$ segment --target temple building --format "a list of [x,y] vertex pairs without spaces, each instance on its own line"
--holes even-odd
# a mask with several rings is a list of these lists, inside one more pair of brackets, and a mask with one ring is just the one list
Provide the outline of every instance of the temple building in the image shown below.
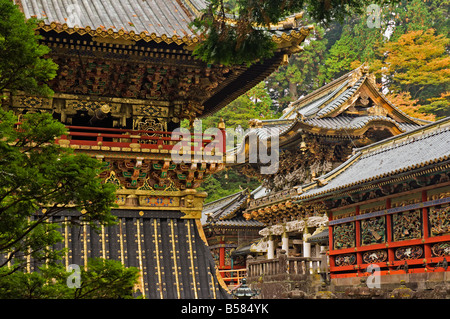
[[[359,67],[292,103],[284,110],[284,114],[279,119],[267,120],[250,120],[251,130],[245,135],[240,147],[227,151],[227,157],[245,158],[245,162],[234,164],[248,174],[259,176],[264,187],[272,192],[290,189],[305,182],[309,182],[343,163],[352,152],[353,148],[367,145],[389,137],[403,133],[430,122],[410,117],[391,103],[376,86],[374,75],[369,73],[367,63]],[[254,163],[248,158],[253,136],[262,141],[266,141],[270,145],[271,137],[277,135],[279,140],[279,166],[277,172],[269,177],[260,174],[261,162]],[[226,163],[232,163],[231,159]]]
[[262,186],[251,192],[247,189],[222,198],[204,205],[201,222],[204,230],[205,236],[219,272],[228,286],[234,286],[239,284],[246,272],[246,258],[249,254],[258,253],[250,251],[251,244],[256,240],[260,238],[259,231],[264,227],[264,223],[254,220],[248,220],[242,216],[250,200],[259,197]]
[[[282,208],[296,206],[296,210],[303,210],[303,215],[267,226],[260,231],[261,239],[259,245],[266,254],[266,259],[252,260],[247,262],[248,279],[255,284],[261,276],[266,278],[263,286],[266,290],[263,297],[282,296],[273,286],[283,281],[288,290],[293,288],[292,281],[303,283],[302,290],[311,292],[314,288],[310,275],[320,274],[323,282],[331,283],[331,290],[343,291],[360,285],[360,277],[370,278],[370,288],[380,288],[379,296],[387,293],[403,280],[429,298],[439,285],[448,285],[448,259],[450,255],[450,216],[449,212],[450,194],[450,117],[360,148],[355,148],[351,157],[339,166],[311,182],[300,185],[283,198],[279,197],[270,208],[259,211],[257,216],[266,215],[268,219],[277,220],[282,211],[285,215],[296,211]],[[248,217],[252,216],[252,208],[248,208]]]
[[[72,264],[86,265],[88,258],[99,257],[121,260],[124,265],[137,267],[141,274],[138,289],[145,298],[229,298],[227,288],[218,273],[200,223],[204,199],[208,194],[196,190],[207,175],[222,170],[224,150],[219,141],[210,153],[217,159],[211,160],[201,156],[213,137],[193,137],[191,141],[177,150],[173,149],[180,139],[172,138],[173,129],[178,128],[181,120],[187,119],[192,122],[195,118],[212,114],[257,84],[286,61],[289,55],[300,51],[300,45],[309,33],[311,27],[303,27],[299,15],[290,18],[292,23],[272,27],[265,32],[271,32],[278,48],[272,57],[248,66],[244,65],[229,66],[208,64],[194,57],[191,53],[202,40],[188,25],[201,15],[207,4],[203,1],[181,0],[157,1],[80,1],[69,5],[63,0],[15,0],[27,19],[34,17],[40,21],[37,30],[42,37],[41,43],[51,48],[49,55],[59,66],[57,75],[49,84],[55,93],[52,97],[29,96],[20,92],[9,96],[9,107],[19,116],[27,112],[48,112],[67,126],[69,133],[56,141],[61,145],[85,153],[102,161],[104,169],[100,176],[104,182],[118,185],[116,207],[112,211],[120,223],[112,227],[103,227],[99,234],[83,223],[83,212],[68,210],[51,218],[67,222],[61,230],[65,239],[61,246],[68,249],[63,262],[67,265]],[[181,150],[195,159],[188,162],[177,163],[172,158],[172,154],[178,154]],[[82,227],[70,227],[71,220],[80,220]]]
[[378,142],[365,147],[355,149],[351,157],[344,163],[330,172],[321,176],[321,181],[304,184],[292,198],[296,205],[305,206],[323,205],[328,218],[330,272],[332,280],[336,286],[357,284],[358,276],[370,274],[380,275],[380,285],[389,284],[398,275],[408,274],[409,282],[442,282],[449,281],[444,272],[449,271],[446,258],[450,258],[450,216],[449,212],[450,194],[450,119],[446,118],[428,125]]
[[[259,220],[266,225],[260,232],[261,238],[251,249],[266,252],[265,258],[247,261],[248,280],[255,282],[265,276],[266,290],[264,297],[281,296],[275,289],[274,281],[295,281],[303,283],[302,290],[311,289],[311,280],[307,283],[306,274],[320,274],[323,281],[332,283],[333,289],[340,291],[359,284],[359,277],[371,276],[372,284],[389,289],[402,280],[429,290],[448,279],[445,274],[448,270],[450,223],[448,208],[449,194],[450,118],[434,122],[427,122],[409,117],[392,105],[375,87],[370,75],[362,66],[328,85],[293,103],[281,119],[268,121],[254,121],[258,138],[270,141],[271,134],[279,134],[280,154],[280,169],[275,175],[267,176],[263,182],[268,190],[268,195],[250,201],[243,215],[249,220]],[[241,149],[231,150],[236,154],[247,151],[250,146],[243,142]],[[254,173],[260,164],[245,163]],[[263,129],[270,126],[273,130]]]
[[[432,199],[446,197],[446,166],[437,165],[449,151],[448,139],[442,135],[447,122],[434,123],[410,117],[396,107],[377,89],[373,75],[368,72],[368,65],[363,65],[290,104],[281,118],[273,120],[251,120],[252,129],[244,137],[241,146],[227,151],[227,157],[246,158],[244,163],[227,162],[250,175],[259,175],[266,194],[249,201],[243,215],[248,220],[260,221],[266,226],[259,231],[260,240],[252,244],[249,251],[264,253],[264,257],[247,260],[247,277],[250,282],[266,277],[266,282],[281,280],[280,274],[288,282],[292,279],[305,283],[306,274],[320,274],[326,282],[330,265],[332,279],[361,275],[371,263],[380,262],[380,274],[400,272],[399,267],[413,272],[430,270],[443,260],[448,241],[448,237],[432,237],[430,228],[426,233],[423,227],[431,227],[423,208],[439,204]],[[278,172],[270,175],[259,174],[259,169],[266,164],[259,162],[251,162],[249,155],[256,140],[270,142],[277,134],[280,158]],[[418,224],[412,227],[417,230],[414,238],[406,236],[405,242],[392,232],[397,226],[391,222],[407,223],[416,218]],[[445,223],[449,216],[441,206],[434,206],[433,210],[440,211],[433,220]],[[339,193],[329,185],[339,185],[342,176],[352,179]],[[390,176],[375,184],[379,169],[391,172]],[[347,192],[347,188],[358,185],[358,196]],[[424,167],[424,175],[416,175],[415,167]],[[429,138],[436,135],[443,142],[434,144]],[[390,154],[377,162],[378,154]],[[417,210],[417,214],[409,216],[409,208]],[[417,257],[404,257],[417,250]],[[411,234],[412,229],[403,227],[405,234]],[[265,292],[264,297],[281,296]],[[365,179],[364,174],[374,176],[373,179]],[[411,170],[410,179],[403,173]],[[362,158],[366,160],[356,166],[356,162]],[[429,155],[433,159],[420,160]],[[392,213],[405,211],[399,215]]]
[[[328,221],[324,205],[318,201],[307,205],[300,205],[293,200],[302,190],[304,183],[324,183],[322,176],[345,162],[352,153],[354,148],[372,144],[377,142],[421,127],[429,122],[410,117],[391,104],[381,92],[377,89],[373,75],[368,72],[368,65],[364,64],[357,68],[291,104],[280,119],[262,121],[252,120],[254,128],[245,137],[240,147],[227,152],[227,156],[241,156],[250,149],[251,134],[256,135],[258,139],[270,142],[272,136],[277,134],[280,152],[279,169],[274,175],[259,175],[267,194],[259,198],[250,201],[244,215],[248,220],[253,219],[263,222],[267,227],[260,232],[264,238],[258,246],[267,248],[268,237],[278,236],[281,249],[281,237],[285,238],[282,246],[286,253],[304,256],[316,256],[325,240],[317,241],[319,232],[325,231]],[[261,163],[251,163],[247,162],[235,165],[249,174],[258,174]],[[310,243],[306,240],[312,235],[316,236],[310,240],[316,240],[311,252]],[[272,251],[268,256],[274,256]]]

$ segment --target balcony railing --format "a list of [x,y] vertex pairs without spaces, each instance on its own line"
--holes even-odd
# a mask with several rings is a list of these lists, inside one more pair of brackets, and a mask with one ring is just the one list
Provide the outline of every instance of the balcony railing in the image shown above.
[[68,134],[60,137],[56,142],[66,146],[76,145],[81,146],[117,147],[121,148],[165,150],[170,151],[178,144],[183,148],[183,151],[188,151],[197,152],[202,151],[217,153],[217,148],[224,154],[226,145],[224,131],[221,131],[222,136],[217,136],[205,134],[190,133],[189,140],[181,135],[166,131],[153,131],[107,128],[75,126],[66,126],[68,130]]
[[248,271],[247,276],[250,277],[255,277],[279,275],[285,274],[300,275],[306,275],[316,273],[320,273],[324,271],[321,266],[322,258],[318,257],[289,257],[282,255],[277,258],[271,259],[248,261],[247,266]]
[[219,270],[220,273],[224,281],[227,285],[231,289],[241,284],[241,280],[246,277],[247,271],[246,267],[242,269],[241,269]]

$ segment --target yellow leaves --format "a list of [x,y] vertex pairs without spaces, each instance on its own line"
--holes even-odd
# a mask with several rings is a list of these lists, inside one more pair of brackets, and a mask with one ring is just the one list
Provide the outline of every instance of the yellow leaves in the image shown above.
[[449,108],[450,106],[450,91],[445,92],[441,93],[440,97],[432,98],[428,99],[429,102],[434,103],[438,102],[439,103],[447,105]]
[[361,67],[362,62],[358,60],[356,60],[350,63],[350,67],[351,69],[355,69],[359,67],[360,65]]
[[380,53],[387,55],[383,65],[386,69],[386,73],[395,74],[395,80],[401,84],[437,85],[450,82],[450,72],[448,67],[450,64],[450,58],[446,53],[445,49],[450,42],[450,40],[443,35],[435,35],[435,29],[430,29],[426,31],[421,30],[415,31],[411,31],[402,35],[397,41],[391,41],[387,43],[379,49]]
[[409,92],[399,92],[401,93],[389,94],[387,96],[388,100],[402,111],[408,115],[415,118],[432,121],[436,119],[435,115],[431,114],[426,114],[419,111],[420,105],[417,104],[418,100],[414,99],[411,99],[411,96]]

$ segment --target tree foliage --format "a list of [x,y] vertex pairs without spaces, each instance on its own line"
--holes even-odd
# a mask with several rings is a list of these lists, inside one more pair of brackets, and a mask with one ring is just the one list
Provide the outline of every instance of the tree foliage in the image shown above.
[[306,42],[301,53],[292,55],[289,60],[289,64],[285,66],[281,66],[274,74],[267,79],[267,84],[271,97],[276,101],[279,111],[285,108],[291,102],[308,93],[317,89],[323,85],[325,78],[325,71],[323,63],[326,51],[326,47],[328,40],[323,38],[325,31],[321,26],[317,25],[311,33]]
[[[266,89],[273,101],[271,109],[277,112],[272,116],[276,118],[289,103],[315,90],[368,61],[372,71],[378,75],[377,80],[380,90],[386,93],[388,99],[406,113],[414,117],[430,120],[450,115],[450,96],[446,76],[448,69],[448,34],[449,26],[448,21],[450,2],[446,0],[400,0],[393,2],[377,2],[380,6],[380,28],[369,28],[367,24],[368,15],[364,12],[366,7],[362,6],[358,13],[348,12],[339,19],[330,20],[317,18],[312,7],[306,8],[302,22],[316,26],[302,45],[303,51],[292,55],[289,60],[289,64],[281,67],[265,80]],[[241,125],[244,129],[248,127],[247,120],[255,118],[264,118],[255,113],[253,108],[246,105],[243,96],[210,118],[204,119],[204,123],[210,120],[216,124],[222,116],[228,127]],[[239,187],[229,188],[232,184],[222,176],[215,175],[204,185],[210,189],[228,188],[226,195],[239,191]],[[415,33],[429,38],[411,43],[404,43],[403,47],[398,45],[399,38],[410,37]],[[232,4],[224,11],[238,15],[239,0],[226,2]],[[404,73],[404,80],[408,77],[414,84],[400,83],[396,76]],[[410,60],[401,61],[403,54],[408,54]],[[396,61],[395,66],[389,67],[388,59]],[[242,176],[242,185],[247,185],[246,177]],[[435,29],[433,35],[429,34],[429,29]],[[438,71],[434,75],[428,72]],[[416,69],[413,63],[418,63]],[[442,67],[447,62],[447,68]],[[230,170],[227,175],[232,176]],[[325,3],[319,1],[318,5]]]
[[47,59],[42,56],[50,52],[49,48],[38,43],[40,36],[35,34],[36,20],[32,19],[25,21],[25,17],[11,1],[7,0],[0,0],[0,93],[6,89],[13,91],[16,90],[21,90],[37,94],[48,95],[52,93],[51,89],[44,82],[50,80],[56,76],[57,65],[51,59]]
[[[310,43],[305,42],[303,51],[291,57],[289,65],[281,68],[267,80],[269,92],[274,92],[273,97],[279,99],[282,108],[292,101],[298,97],[302,96],[352,70],[365,62],[369,62],[371,69],[378,76],[377,81],[381,84],[380,89],[389,92],[390,98],[402,102],[401,107],[412,107],[411,113],[423,118],[441,117],[450,115],[447,92],[449,91],[447,82],[448,62],[448,25],[444,17],[448,16],[450,4],[447,0],[435,0],[425,1],[419,0],[403,1],[381,5],[380,20],[380,28],[371,28],[367,26],[367,14],[347,16],[341,24],[334,23],[325,28],[323,37],[309,37]],[[297,63],[298,57],[304,57],[303,63]],[[309,77],[299,77],[304,71]],[[295,86],[294,82],[304,80]],[[315,42],[316,48],[309,47]],[[436,30],[432,35],[430,29]],[[399,99],[394,98],[399,93]],[[394,64],[389,64],[392,59]]]
[[230,169],[213,175],[208,176],[199,189],[199,190],[208,192],[208,196],[204,203],[207,203],[221,198],[238,192],[244,189],[251,191],[257,188],[261,183],[255,178],[251,178],[244,175],[237,169]]
[[[272,99],[271,99],[266,87],[265,82],[261,82],[256,86],[221,110],[213,115],[201,120],[204,130],[211,127],[216,127],[220,120],[223,119],[226,125],[227,130],[235,131],[241,129],[244,131],[249,128],[249,120],[257,118],[260,119],[270,119],[279,115],[274,108]],[[252,190],[260,185],[256,178],[249,178],[245,176],[237,170],[231,169],[230,170],[211,175],[203,182],[199,190],[208,192],[208,196],[205,202],[209,202],[234,193],[246,188]]]
[[50,114],[31,113],[23,115],[23,123],[16,129],[17,118],[11,113],[0,109],[0,254],[9,256],[0,268],[12,262],[11,272],[26,267],[28,256],[39,262],[45,260],[56,261],[62,252],[53,250],[52,246],[63,239],[57,229],[60,226],[51,219],[55,214],[68,209],[85,210],[82,220],[95,228],[99,222],[106,225],[114,223],[115,218],[111,215],[110,210],[115,201],[115,187],[111,184],[102,184],[98,176],[101,171],[101,162],[84,154],[74,154],[71,149],[62,148],[53,141],[65,133],[65,127],[51,118]]
[[67,282],[72,282],[72,272],[67,272],[61,264],[42,266],[38,271],[30,273],[20,272],[15,272],[7,276],[1,276],[1,272],[8,272],[8,269],[0,269],[0,299],[101,299],[132,298],[134,286],[139,276],[139,272],[137,268],[126,268],[119,261],[96,258],[89,260],[86,269],[81,268],[79,286],[70,288]]
[[[410,31],[402,35],[395,41],[390,41],[386,43],[379,49],[382,60],[380,71],[386,84],[392,93],[408,92],[413,99],[417,99],[419,104],[424,106],[428,105],[428,111],[432,111],[432,107],[429,100],[434,98],[441,93],[450,91],[450,57],[445,49],[450,44],[450,39],[441,34],[436,36],[434,29],[425,30]],[[450,116],[450,109],[442,115]]]
[[221,119],[223,119],[228,129],[234,129],[239,126],[244,130],[249,127],[248,121],[255,118],[262,119],[270,119],[276,116],[272,100],[266,87],[265,82],[260,82],[259,84],[232,102],[224,108],[212,115],[202,120],[203,130],[212,127],[216,127]]
[[390,93],[386,95],[387,99],[396,106],[402,111],[408,115],[412,117],[426,120],[430,121],[434,121],[436,118],[435,114],[427,114],[422,111],[417,99],[412,99],[409,92],[402,92],[398,93]]
[[348,14],[362,13],[370,3],[384,3],[384,0],[353,0],[349,1],[333,0],[322,1],[310,0],[266,0],[262,1],[246,0],[236,0],[231,3],[223,0],[208,0],[208,7],[201,18],[197,18],[193,23],[203,40],[193,53],[209,63],[215,63],[227,65],[232,64],[252,64],[260,59],[272,56],[276,46],[271,39],[272,33],[266,29],[272,24],[276,24],[288,16],[305,10],[315,21],[326,22],[337,20],[342,21]]

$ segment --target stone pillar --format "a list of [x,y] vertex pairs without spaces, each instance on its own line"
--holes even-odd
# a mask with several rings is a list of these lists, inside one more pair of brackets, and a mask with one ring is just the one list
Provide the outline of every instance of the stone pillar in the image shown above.
[[320,272],[324,274],[326,278],[326,276],[328,271],[328,257],[326,253],[326,246],[320,246],[319,255],[321,259]]
[[289,256],[289,237],[287,232],[284,232],[282,235],[282,249],[285,250],[286,254],[286,256]]
[[311,243],[307,242],[307,237],[304,236],[303,241],[303,257],[311,257]]
[[274,257],[274,249],[275,247],[273,237],[271,234],[269,237],[267,249],[267,259],[273,259]]

